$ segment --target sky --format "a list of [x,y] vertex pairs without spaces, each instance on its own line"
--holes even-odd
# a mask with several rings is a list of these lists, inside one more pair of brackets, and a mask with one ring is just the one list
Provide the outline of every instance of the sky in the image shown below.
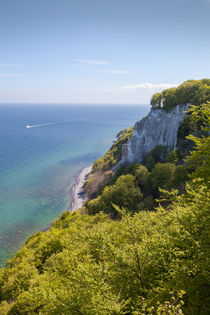
[[153,93],[179,84],[188,79],[200,79],[210,77],[210,0],[0,0],[0,103],[71,103],[112,104],[148,104]]

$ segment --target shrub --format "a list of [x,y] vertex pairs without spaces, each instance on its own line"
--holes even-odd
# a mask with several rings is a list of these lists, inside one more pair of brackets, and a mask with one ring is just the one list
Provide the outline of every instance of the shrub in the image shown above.
[[172,186],[172,182],[174,177],[174,174],[176,167],[173,163],[157,163],[150,174],[146,183],[147,186],[145,187],[151,186],[153,194],[156,195],[158,195],[158,189],[161,188],[169,190]]
[[97,212],[102,211],[109,214],[113,217],[117,217],[118,215],[113,205],[115,205],[126,208],[133,212],[138,211],[141,205],[142,197],[143,196],[138,186],[136,185],[134,176],[130,174],[126,175],[123,175],[119,177],[114,185],[105,187],[102,193],[102,195],[88,202],[87,206],[88,212],[92,214]]

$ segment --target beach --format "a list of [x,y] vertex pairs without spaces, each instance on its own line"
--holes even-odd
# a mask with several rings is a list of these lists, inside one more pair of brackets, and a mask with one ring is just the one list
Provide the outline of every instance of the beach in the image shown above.
[[72,195],[73,199],[72,204],[69,210],[69,211],[73,212],[82,207],[84,203],[87,199],[86,195],[85,195],[83,190],[83,186],[89,174],[91,173],[92,169],[92,165],[88,165],[90,166],[85,167],[79,174],[76,185],[72,188]]
[[[72,200],[72,201],[67,210],[64,211],[66,211],[75,212],[76,210],[81,208],[86,200],[87,200],[87,197],[83,191],[83,185],[85,182],[89,174],[91,173],[93,165],[90,165],[82,169],[77,178],[76,183],[69,191],[70,196]],[[52,227],[52,222],[45,227],[40,230],[43,232],[45,232]]]

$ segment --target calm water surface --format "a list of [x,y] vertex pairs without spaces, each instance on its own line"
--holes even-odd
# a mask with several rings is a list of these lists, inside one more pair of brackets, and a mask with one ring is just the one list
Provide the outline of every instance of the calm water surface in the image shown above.
[[[4,265],[7,259],[11,257],[21,246],[30,235],[45,227],[61,213],[65,210],[69,201],[67,191],[75,183],[75,177],[82,168],[90,164],[96,159],[104,154],[110,146],[118,131],[131,126],[149,112],[149,106],[119,106],[61,105],[0,105],[0,266]],[[39,125],[32,128],[26,128],[27,125]]]

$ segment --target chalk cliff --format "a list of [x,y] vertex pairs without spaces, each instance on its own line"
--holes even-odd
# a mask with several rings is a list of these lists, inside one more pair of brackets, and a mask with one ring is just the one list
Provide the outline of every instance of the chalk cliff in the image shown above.
[[152,109],[147,116],[142,119],[135,124],[132,136],[128,142],[122,146],[122,158],[120,163],[125,163],[142,162],[144,158],[148,155],[151,150],[158,145],[165,145],[169,150],[172,146],[176,147],[177,141],[177,133],[180,122],[183,120],[185,113],[189,106],[189,104],[185,105],[177,105],[174,109],[169,112],[167,112],[162,109]]

